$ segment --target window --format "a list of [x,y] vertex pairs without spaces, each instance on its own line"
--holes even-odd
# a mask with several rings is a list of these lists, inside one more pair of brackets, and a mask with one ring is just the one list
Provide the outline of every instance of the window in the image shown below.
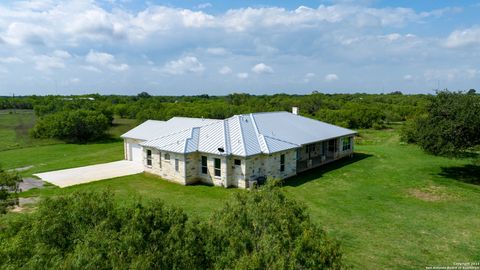
[[334,139],[330,140],[328,142],[328,151],[331,152],[335,152],[335,147],[336,149],[335,144],[336,140]]
[[283,172],[285,171],[285,156],[283,153],[280,157],[280,171]]
[[164,156],[166,161],[169,161],[170,159],[170,154],[167,153],[166,152]]
[[221,175],[221,160],[217,158],[215,158],[214,161],[214,175],[218,177],[222,176]]
[[325,156],[327,151],[327,147],[328,147],[327,141],[323,141],[322,144],[322,155]]
[[351,137],[347,137],[349,138],[344,138],[342,139],[343,143],[342,149],[343,151],[350,150],[351,148]]
[[147,162],[147,166],[152,166],[152,152],[151,150],[147,150],[147,156],[146,158]]
[[201,156],[201,170],[202,174],[207,174],[208,172],[207,160],[208,160],[206,156]]
[[175,159],[175,171],[178,172],[179,170],[179,159]]
[[241,160],[239,159],[234,159],[234,165],[237,166],[241,166]]
[[306,146],[306,152],[309,153],[314,152],[316,148],[315,149],[315,144],[310,144]]

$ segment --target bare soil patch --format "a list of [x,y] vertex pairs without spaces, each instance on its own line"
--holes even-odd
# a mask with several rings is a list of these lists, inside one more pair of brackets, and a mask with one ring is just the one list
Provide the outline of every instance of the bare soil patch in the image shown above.
[[444,187],[443,187],[431,185],[430,186],[419,188],[412,189],[408,190],[408,194],[411,196],[423,201],[432,202],[445,201],[453,199],[452,195],[448,194]]

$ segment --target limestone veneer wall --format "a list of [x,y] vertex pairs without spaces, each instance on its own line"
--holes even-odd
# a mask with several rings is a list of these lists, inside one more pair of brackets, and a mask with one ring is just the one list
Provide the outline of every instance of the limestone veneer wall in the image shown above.
[[[186,155],[182,154],[161,151],[154,149],[145,147],[143,150],[143,162],[146,172],[158,175],[165,179],[185,185],[192,183],[186,180],[186,169],[185,165]],[[152,165],[148,167],[146,158],[147,156],[147,150],[152,150]],[[178,172],[175,168],[175,159],[179,160]],[[170,154],[170,160],[165,160],[165,154]],[[161,158],[159,157],[161,153]]]
[[[296,175],[297,171],[297,156],[304,159],[306,151],[304,147],[298,149],[300,153],[297,154],[297,149],[292,149],[268,155],[262,154],[249,157],[226,156],[200,153],[181,154],[161,151],[150,148],[144,148],[143,154],[145,169],[146,172],[158,175],[165,179],[185,185],[194,183],[199,181],[205,183],[217,186],[247,188],[249,180],[257,180],[258,177],[270,177],[278,179],[284,179]],[[350,150],[342,151],[343,138],[337,140],[337,146],[339,150],[335,155],[335,160],[353,154],[353,138]],[[221,176],[219,177],[214,175],[214,159],[218,157],[221,161]],[[201,170],[201,156],[207,156],[207,173],[203,174]],[[147,149],[152,151],[152,166],[146,166]],[[311,155],[321,155],[322,142],[316,142],[315,152]],[[282,173],[280,170],[280,158],[283,153],[285,156],[285,169]],[[179,166],[178,171],[175,170],[175,159],[179,159]],[[234,159],[239,159],[242,165],[235,165]],[[167,152],[170,156],[170,161],[164,159]]]
[[[200,181],[207,184],[211,184],[211,185],[228,187],[230,185],[227,181],[228,177],[227,172],[228,172],[227,163],[227,157],[225,156],[211,154],[201,153],[193,153],[189,154],[189,158],[187,166],[187,170],[189,173],[189,177],[195,180]],[[221,172],[221,176],[215,176],[214,171],[214,159],[217,158],[221,160],[221,164],[220,168]],[[201,170],[201,156],[207,156],[207,173],[203,174]]]
[[[282,179],[296,175],[296,157],[297,153],[296,149],[288,150],[267,155],[263,154],[250,157],[247,157],[246,161],[245,176],[245,181],[255,180],[259,177],[270,177],[278,179]],[[283,153],[285,156],[285,168],[284,172],[280,171],[280,158]]]

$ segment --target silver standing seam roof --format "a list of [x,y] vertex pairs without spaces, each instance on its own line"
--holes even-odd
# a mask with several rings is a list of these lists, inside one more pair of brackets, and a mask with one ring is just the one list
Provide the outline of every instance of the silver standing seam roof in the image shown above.
[[[159,121],[149,120],[122,135],[121,138],[127,138],[141,140],[143,146],[155,148],[159,150],[180,153],[202,152],[221,155],[250,156],[263,153],[268,154],[300,147],[306,144],[338,137],[356,134],[356,131],[351,130],[287,112],[265,112],[240,115],[236,115],[223,120],[196,118],[175,117],[167,121]],[[225,150],[220,153],[220,149]]]

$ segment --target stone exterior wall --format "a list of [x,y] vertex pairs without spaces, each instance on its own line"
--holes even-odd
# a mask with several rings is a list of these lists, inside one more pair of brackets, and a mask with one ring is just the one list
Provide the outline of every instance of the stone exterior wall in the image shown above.
[[[258,155],[250,157],[247,157],[246,161],[245,176],[245,181],[255,180],[259,177],[270,177],[278,179],[282,179],[296,175],[296,157],[297,153],[296,149],[293,149],[267,155]],[[282,172],[280,169],[280,163],[281,155],[285,155],[285,170]]]
[[[190,172],[190,177],[192,177],[193,181],[199,181],[211,185],[228,187],[229,183],[227,182],[228,176],[227,158],[224,156],[210,154],[200,153],[192,153],[190,155],[189,163],[186,170]],[[215,176],[214,160],[217,158],[221,160],[220,171],[220,176]],[[207,157],[207,173],[205,174],[202,173],[201,159],[202,155]]]
[[[181,154],[156,150],[151,148],[143,148],[143,162],[146,172],[158,175],[165,179],[185,185],[200,182],[217,186],[247,188],[249,187],[249,181],[256,180],[260,177],[270,177],[278,179],[284,179],[293,176],[297,174],[297,162],[304,162],[309,159],[305,146],[297,149],[292,149],[268,155],[262,154],[249,157],[226,156],[200,153]],[[353,154],[353,137],[350,149],[343,151],[343,137],[336,140],[337,146],[337,151],[332,160],[327,160],[319,164],[315,164],[311,168],[315,167],[340,158]],[[322,154],[322,142],[315,142],[315,150],[309,155],[319,158]],[[214,159],[217,158],[221,160],[221,176],[215,176],[214,171]],[[207,174],[202,173],[201,159],[202,155],[207,157]],[[152,165],[147,167],[147,150],[152,150]],[[281,155],[285,155],[285,169],[281,172]],[[175,169],[175,159],[178,159],[178,170]],[[170,154],[170,160],[165,160],[165,154]],[[240,165],[234,163],[236,159],[240,161]]]
[[[185,185],[191,183],[190,181],[186,181],[186,173],[185,160],[186,158],[184,154],[173,153],[169,152],[165,152],[150,148],[143,148],[143,163],[145,167],[145,172],[146,172],[158,175],[165,179]],[[147,150],[152,150],[152,165],[150,166],[147,165]],[[170,160],[165,160],[165,154],[170,154]],[[178,171],[176,170],[175,165],[175,160],[178,159]],[[161,158],[159,157],[161,153]]]
[[[338,139],[338,151],[335,158],[337,159],[352,155],[353,154],[354,144],[354,137],[352,136],[345,136],[347,137],[342,137]],[[343,140],[351,140],[350,149],[344,151],[343,148]]]

